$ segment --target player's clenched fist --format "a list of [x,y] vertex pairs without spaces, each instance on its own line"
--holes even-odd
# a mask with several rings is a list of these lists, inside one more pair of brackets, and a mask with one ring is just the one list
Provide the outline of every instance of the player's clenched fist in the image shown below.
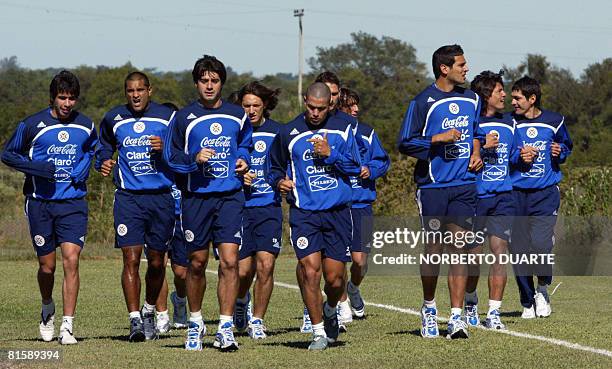
[[523,162],[527,164],[531,164],[538,155],[538,150],[535,148],[531,146],[527,146],[520,149],[520,156]]
[[246,172],[247,174],[248,168],[249,170],[248,165],[245,160],[241,159],[237,159],[236,164],[235,172],[239,175],[245,175]]
[[432,137],[432,143],[452,143],[460,140],[461,136],[461,132],[454,128],[439,134],[437,134]]
[[251,186],[253,182],[253,181],[257,176],[255,172],[251,171],[248,172],[243,175],[243,180],[244,186]]
[[111,174],[112,169],[116,163],[116,161],[111,159],[108,159],[103,162],[100,168],[100,173],[105,177]]
[[486,149],[497,148],[499,144],[499,138],[498,134],[490,133],[486,135],[486,137],[485,144],[483,148]]
[[160,136],[151,136],[149,137],[151,149],[153,151],[162,151],[163,149],[163,142]]
[[480,155],[481,154],[473,153],[470,158],[469,164],[468,166],[468,170],[473,172],[477,172],[481,170],[483,166],[484,165]]
[[284,179],[280,181],[279,181],[277,186],[279,191],[282,195],[286,195],[289,192],[294,188],[294,182],[288,179]]
[[205,163],[216,154],[215,150],[208,148],[204,148],[200,150],[196,156],[195,160],[197,164],[203,164]]
[[551,145],[551,153],[552,157],[558,157],[561,153],[561,147],[559,143],[553,142]]
[[323,137],[322,139],[314,138],[308,139],[307,141],[312,143],[313,145],[314,153],[321,157],[329,157],[331,153],[331,149],[328,142],[327,137],[327,132],[325,132]]

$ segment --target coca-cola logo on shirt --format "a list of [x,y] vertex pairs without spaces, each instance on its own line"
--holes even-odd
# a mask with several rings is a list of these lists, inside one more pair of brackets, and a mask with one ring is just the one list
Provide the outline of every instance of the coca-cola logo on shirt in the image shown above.
[[216,147],[229,148],[231,145],[231,138],[228,136],[221,136],[214,138],[204,137],[201,142],[200,146],[203,148],[210,147]]
[[48,147],[47,152],[48,155],[76,155],[76,151],[77,145],[75,144],[65,144],[67,145],[60,146],[52,145]]
[[444,118],[443,122],[442,123],[442,129],[446,129],[459,128],[467,127],[469,124],[469,115],[462,115],[464,116],[459,116],[453,119]]
[[125,137],[123,141],[123,146],[126,147],[134,147],[149,146],[150,144],[150,137],[152,136],[146,135],[142,135],[144,136],[135,137],[133,138],[129,136]]

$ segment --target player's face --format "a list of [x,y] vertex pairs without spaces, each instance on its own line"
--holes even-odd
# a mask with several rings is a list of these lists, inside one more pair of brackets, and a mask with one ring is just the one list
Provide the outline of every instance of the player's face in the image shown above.
[[69,117],[77,102],[78,98],[73,95],[73,94],[65,92],[59,92],[52,102],[52,115],[60,120],[65,119]]
[[323,98],[315,98],[311,96],[307,96],[304,101],[306,109],[306,117],[307,121],[314,125],[318,125],[322,123],[326,118],[330,108],[330,102]]
[[339,96],[339,86],[333,83],[326,82],[327,87],[330,89],[331,93],[331,98],[330,109],[333,109],[337,107],[337,103]]
[[245,94],[242,100],[242,105],[248,117],[252,124],[257,125],[261,123],[263,116],[264,108],[264,104],[261,98],[255,95],[251,94]]
[[512,105],[516,114],[520,115],[524,115],[533,105],[535,101],[535,97],[533,95],[531,99],[526,98],[520,90],[513,90],[511,94],[512,98]]
[[129,106],[133,111],[138,112],[145,110],[148,105],[152,91],[151,87],[145,85],[145,82],[142,78],[137,80],[131,80],[126,83],[125,93],[127,100]]
[[455,84],[459,85],[465,83],[467,73],[469,70],[466,59],[463,55],[459,55],[454,57],[454,62],[453,66],[449,68],[447,67],[448,70],[447,75],[447,79]]
[[203,73],[199,80],[197,81],[196,86],[200,99],[205,103],[214,103],[219,100],[221,93],[222,85],[221,80],[218,74],[214,72],[207,72],[209,71]]
[[356,118],[358,117],[359,109],[359,108],[358,104],[354,103],[349,106],[342,109],[344,112]]
[[487,105],[495,109],[495,111],[500,112],[504,110],[506,93],[505,92],[502,85],[500,83],[496,83],[495,87],[492,92],[491,95],[487,101]]

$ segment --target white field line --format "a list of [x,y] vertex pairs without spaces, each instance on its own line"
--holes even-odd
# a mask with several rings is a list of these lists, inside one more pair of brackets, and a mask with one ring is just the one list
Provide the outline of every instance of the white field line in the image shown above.
[[[559,339],[525,333],[508,330],[494,330],[488,329],[483,326],[477,326],[475,328],[521,338],[529,339],[543,342],[564,347],[571,349],[588,352],[609,357],[612,358],[612,351],[605,350],[566,341]],[[420,312],[414,309],[398,307],[393,305],[383,304],[366,301],[363,302],[367,305],[387,310],[411,315],[420,316]],[[275,285],[282,287],[299,291],[299,286],[281,282],[274,282]],[[447,322],[449,318],[440,317],[438,321]],[[216,271],[206,269],[206,272],[212,274],[217,275]],[[146,259],[142,259],[141,261],[146,261]]]

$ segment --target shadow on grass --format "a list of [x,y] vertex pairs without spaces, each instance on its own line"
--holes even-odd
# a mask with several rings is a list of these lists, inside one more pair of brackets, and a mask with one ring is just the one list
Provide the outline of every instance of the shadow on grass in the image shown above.
[[513,311],[511,312],[502,312],[501,311],[500,316],[505,317],[520,317],[522,314],[522,312],[517,311]]
[[[307,350],[309,345],[310,345],[310,341],[309,340],[305,340],[303,341],[298,341],[276,342],[271,342],[263,343],[263,345],[268,346],[277,346],[275,347],[282,346],[291,348],[302,349]],[[343,341],[339,341],[329,345],[329,347],[343,347],[347,344]]]

